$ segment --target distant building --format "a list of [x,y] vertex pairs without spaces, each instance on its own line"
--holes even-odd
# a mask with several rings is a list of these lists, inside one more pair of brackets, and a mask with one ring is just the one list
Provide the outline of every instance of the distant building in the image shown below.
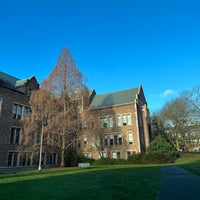
[[[138,86],[140,87],[105,94],[97,95],[94,89],[92,90],[87,98],[80,97],[77,90],[76,98],[80,98],[80,114],[82,118],[81,131],[77,141],[74,146],[78,152],[83,153],[86,157],[90,157],[96,159],[103,157],[118,158],[122,158],[126,159],[131,155],[145,151],[149,145],[151,139],[150,116],[142,86]],[[34,76],[23,80],[13,77],[0,71],[0,166],[19,166],[38,165],[39,151],[36,157],[30,152],[19,152],[18,149],[21,143],[21,136],[22,128],[21,119],[30,112],[29,99],[32,91],[39,89],[39,84]],[[58,151],[49,151],[49,149],[44,147],[42,157],[43,155],[42,164],[46,165],[55,164],[59,164],[60,156]],[[40,133],[36,132],[34,137],[37,145],[40,140]]]

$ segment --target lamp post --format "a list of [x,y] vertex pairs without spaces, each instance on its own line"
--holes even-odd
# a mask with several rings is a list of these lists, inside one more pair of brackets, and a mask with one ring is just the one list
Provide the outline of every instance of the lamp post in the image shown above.
[[43,144],[43,140],[44,128],[47,124],[47,118],[45,115],[42,120],[42,128],[41,132],[40,145],[39,161],[39,163],[38,170],[41,171],[42,157],[42,152]]

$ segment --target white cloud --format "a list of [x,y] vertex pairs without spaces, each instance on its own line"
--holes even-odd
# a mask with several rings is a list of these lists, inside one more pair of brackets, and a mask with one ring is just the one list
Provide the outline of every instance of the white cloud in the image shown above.
[[166,98],[170,96],[171,95],[173,95],[177,93],[177,91],[170,89],[165,90],[163,93],[162,92],[160,96],[163,98]]

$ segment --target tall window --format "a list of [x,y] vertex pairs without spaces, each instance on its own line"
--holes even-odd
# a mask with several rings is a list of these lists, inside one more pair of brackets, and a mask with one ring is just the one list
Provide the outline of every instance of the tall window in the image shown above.
[[128,142],[129,144],[133,144],[133,136],[132,132],[129,132],[128,135]]
[[114,117],[110,116],[108,118],[108,127],[111,128],[113,127],[113,118]]
[[117,126],[124,126],[131,125],[132,124],[131,115],[129,114],[126,114],[122,115],[118,115],[116,121],[117,119]]
[[20,105],[15,103],[14,105],[13,103],[12,116],[15,120],[16,119],[20,120],[22,117],[28,115],[30,111],[30,108],[27,106]]
[[104,145],[107,146],[108,146],[108,136],[104,136]]
[[105,117],[100,117],[100,127],[103,128],[112,128],[113,126],[113,117],[111,116],[103,116]]
[[15,119],[19,119],[19,121],[22,117],[22,105],[16,104],[13,105],[12,113],[12,117]]
[[4,99],[0,98],[0,117],[1,115],[2,107],[3,101],[3,100]]
[[8,157],[8,166],[17,166],[18,164],[18,153],[16,152],[9,152]]
[[117,126],[121,126],[121,115],[118,115],[117,118]]
[[112,135],[110,135],[109,139],[109,143],[112,147],[113,144],[113,142],[114,136]]
[[22,129],[13,127],[11,128],[10,139],[10,144],[20,144],[20,138],[21,130]]
[[123,115],[123,126],[130,125],[131,125],[131,115],[129,114],[125,115]]

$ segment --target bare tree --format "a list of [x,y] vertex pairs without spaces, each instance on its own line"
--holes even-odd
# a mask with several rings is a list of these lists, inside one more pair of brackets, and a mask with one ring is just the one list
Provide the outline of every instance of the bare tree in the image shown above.
[[52,116],[51,131],[57,132],[60,136],[61,158],[61,167],[64,167],[65,163],[65,155],[67,150],[76,140],[78,136],[79,129],[79,125],[81,122],[81,118],[80,113],[83,108],[84,101],[84,94],[87,93],[87,89],[84,83],[85,80],[82,74],[77,67],[74,61],[70,52],[67,48],[64,48],[61,53],[59,57],[58,61],[55,67],[47,79],[44,80],[41,86],[44,90],[54,95],[55,102],[56,108],[56,112],[54,116]]
[[190,110],[189,112],[187,101],[185,101],[185,99],[179,97],[175,99],[174,99],[167,103],[165,105],[161,111],[160,114],[161,115],[165,125],[165,133],[170,142],[174,145],[174,146],[178,151],[181,147],[185,146],[187,129],[188,128],[188,124],[190,120],[189,115],[190,117]]
[[164,137],[165,137],[165,131],[164,122],[162,118],[160,117],[159,113],[154,113],[151,118],[151,126],[152,138],[153,140],[156,136],[161,135]]
[[191,90],[186,90],[181,93],[181,97],[186,99],[187,102],[190,107],[191,111],[191,114],[193,114],[195,120],[195,118],[199,118],[200,114],[200,85],[193,86]]
[[50,93],[41,89],[40,89],[33,91],[30,100],[30,104],[31,112],[25,117],[24,117],[22,121],[23,125],[23,133],[21,139],[21,146],[19,146],[19,150],[22,152],[31,152],[32,157],[33,159],[34,155],[38,155],[39,150],[41,142],[43,139],[43,135],[41,135],[41,131],[43,133],[46,138],[47,136],[47,130],[46,126],[48,123],[48,118],[52,115],[54,110],[52,106],[53,104],[52,97]]

